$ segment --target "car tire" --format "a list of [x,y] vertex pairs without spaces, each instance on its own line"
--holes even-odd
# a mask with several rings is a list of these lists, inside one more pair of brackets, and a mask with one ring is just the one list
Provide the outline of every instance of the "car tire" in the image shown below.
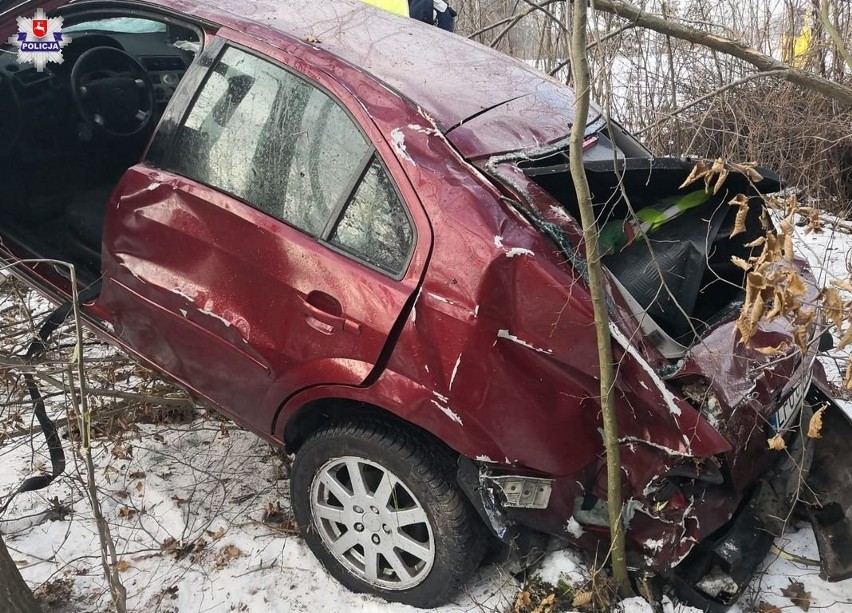
[[434,607],[446,601],[479,564],[483,554],[483,528],[477,515],[455,482],[455,464],[449,454],[408,431],[379,421],[353,421],[333,425],[312,435],[297,452],[291,474],[291,493],[294,513],[303,537],[315,555],[332,576],[352,591],[375,594],[387,600],[424,608]]

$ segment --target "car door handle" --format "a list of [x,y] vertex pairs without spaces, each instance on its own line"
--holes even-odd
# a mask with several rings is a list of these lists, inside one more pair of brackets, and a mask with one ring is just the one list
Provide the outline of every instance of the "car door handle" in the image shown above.
[[360,336],[361,328],[360,324],[343,316],[341,304],[333,296],[319,291],[312,291],[301,301],[302,311],[308,324],[324,334],[332,334],[337,331],[341,331]]

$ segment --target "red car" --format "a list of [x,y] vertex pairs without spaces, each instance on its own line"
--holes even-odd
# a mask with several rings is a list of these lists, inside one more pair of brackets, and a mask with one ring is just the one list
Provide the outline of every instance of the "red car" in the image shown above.
[[[73,263],[88,291],[84,314],[94,329],[294,457],[291,490],[293,507],[306,541],[331,574],[351,589],[426,608],[446,599],[480,562],[487,544],[499,538],[524,552],[540,533],[561,536],[586,549],[606,551],[608,532],[596,345],[576,203],[567,167],[567,140],[575,103],[571,89],[504,55],[455,35],[348,0],[78,1],[22,2],[0,15],[0,110],[0,233],[7,262],[46,257]],[[617,397],[631,566],[667,578],[691,601],[721,607],[737,596],[772,542],[773,517],[784,517],[796,490],[786,490],[796,454],[768,451],[766,440],[780,431],[790,451],[802,447],[794,425],[827,388],[815,361],[816,343],[802,356],[785,321],[762,324],[750,346],[739,344],[734,331],[745,273],[731,263],[762,232],[756,200],[745,233],[731,236],[736,209],[726,205],[732,194],[776,190],[780,184],[768,174],[756,186],[733,174],[716,197],[678,189],[693,162],[653,157],[631,136],[593,111],[585,143],[588,174],[601,220],[615,220],[614,247],[606,258],[612,338],[618,364]],[[641,241],[621,240],[630,207],[660,210],[660,205],[684,209]],[[60,302],[71,295],[70,278],[50,263],[28,263],[16,269],[31,283]],[[702,579],[720,573],[732,579],[721,592]],[[771,358],[754,347],[789,347]]]

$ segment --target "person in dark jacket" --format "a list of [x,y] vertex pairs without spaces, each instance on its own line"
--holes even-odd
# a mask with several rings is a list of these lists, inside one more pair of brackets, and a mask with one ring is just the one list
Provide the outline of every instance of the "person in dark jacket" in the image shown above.
[[367,3],[400,15],[407,15],[413,18],[449,31],[454,31],[456,13],[445,0],[362,0]]
[[432,24],[449,31],[453,31],[455,26],[456,11],[450,7],[448,3],[444,0],[409,0],[409,13],[410,17],[417,19],[426,23]]

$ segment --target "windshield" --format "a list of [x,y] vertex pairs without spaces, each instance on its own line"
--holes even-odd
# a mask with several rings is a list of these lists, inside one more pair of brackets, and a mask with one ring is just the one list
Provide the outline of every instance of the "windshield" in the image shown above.
[[64,32],[70,33],[94,30],[118,33],[147,33],[166,32],[166,24],[148,19],[136,18],[110,18],[93,21],[89,21],[63,28]]

